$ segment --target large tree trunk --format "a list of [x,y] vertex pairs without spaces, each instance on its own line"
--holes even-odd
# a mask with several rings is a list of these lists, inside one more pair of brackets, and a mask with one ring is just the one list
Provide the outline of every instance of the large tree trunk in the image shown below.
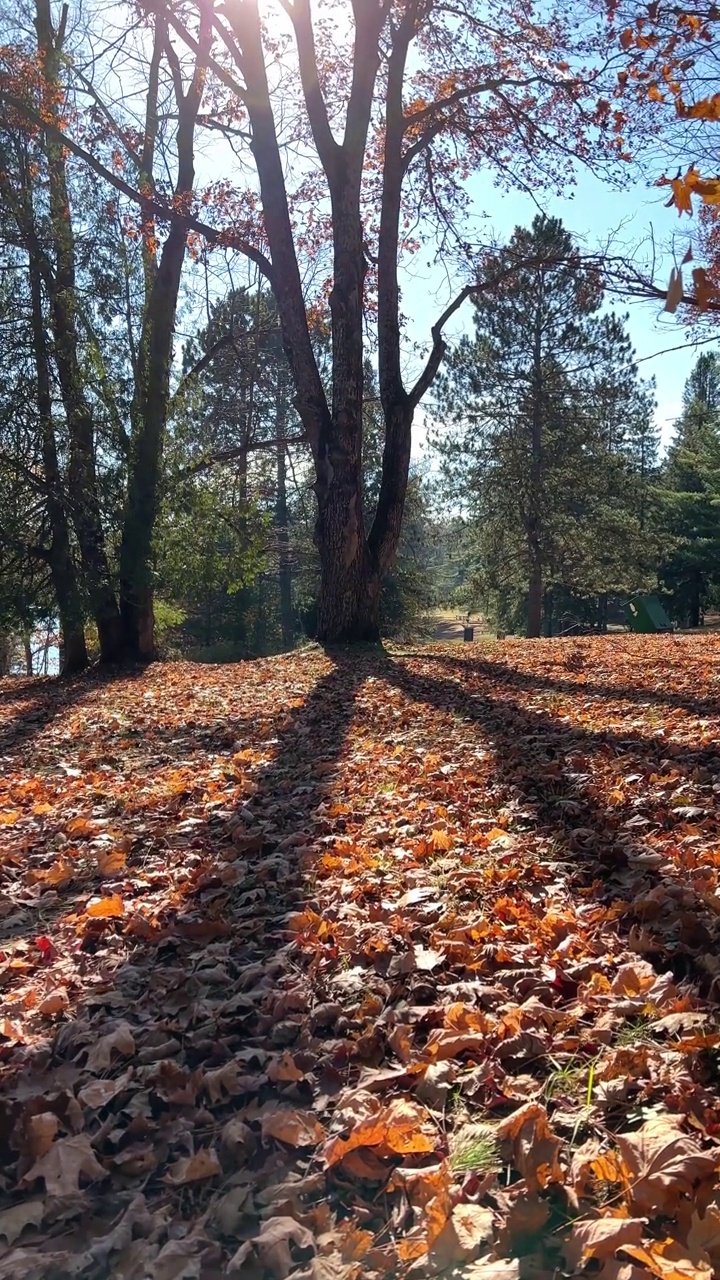
[[89,664],[84,629],[84,611],[71,549],[69,529],[52,417],[52,402],[43,317],[41,282],[36,256],[31,249],[30,255],[31,311],[38,401],[46,495],[45,499],[50,528],[51,542],[47,558],[57,603],[61,630],[64,638],[61,674],[71,674],[82,670]]
[[[134,661],[151,661],[155,656],[153,596],[153,541],[159,505],[161,465],[168,410],[170,377],[177,303],[186,245],[186,231],[180,223],[172,224],[156,265],[154,227],[150,227],[144,243],[145,306],[133,397],[131,456],[120,555],[120,610],[124,658]],[[191,82],[186,92],[174,76],[174,89],[177,111],[177,173],[173,198],[181,204],[189,198],[194,184],[194,131],[204,88],[211,33],[209,12],[202,10],[197,40],[197,53]],[[152,176],[158,123],[157,116],[158,71],[162,49],[168,38],[166,17],[157,12],[150,90],[147,97],[145,128],[141,166],[145,173]]]
[[[47,280],[55,345],[55,355],[70,441],[69,487],[72,498],[71,514],[98,632],[102,661],[114,662],[121,656],[120,617],[109,571],[97,484],[93,414],[86,398],[79,352],[76,311],[78,304],[75,268],[75,245],[63,147],[57,139],[48,134],[45,147],[48,164],[51,229],[56,268]],[[39,49],[50,103],[55,102],[58,85],[58,61],[61,55],[63,31],[56,37],[52,24],[49,0],[36,0],[36,25]],[[47,109],[55,116],[57,108],[51,105]]]

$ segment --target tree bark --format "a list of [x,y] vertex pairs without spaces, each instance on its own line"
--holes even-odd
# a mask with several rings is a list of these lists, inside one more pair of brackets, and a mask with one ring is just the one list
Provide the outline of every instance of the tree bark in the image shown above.
[[543,396],[544,392],[542,339],[543,335],[542,324],[543,279],[541,272],[538,279],[539,295],[536,304],[532,378],[531,387],[531,456],[529,486],[529,508],[527,534],[530,565],[528,592],[528,616],[526,638],[537,638],[541,636],[543,595],[543,563],[541,538],[542,522],[543,436]]
[[532,562],[528,586],[528,616],[526,634],[527,638],[537,638],[541,636],[542,624],[543,586],[542,563],[538,557]]
[[47,559],[58,608],[60,626],[64,638],[61,674],[71,674],[82,670],[89,664],[84,629],[83,605],[71,548],[69,528],[52,416],[52,401],[44,326],[40,272],[34,251],[31,246],[29,251],[33,340],[45,486],[45,499],[51,538]]
[[[168,413],[170,377],[177,303],[186,244],[186,230],[181,223],[173,223],[155,266],[154,227],[145,241],[145,306],[135,380],[129,474],[120,551],[120,611],[123,655],[126,660],[148,662],[155,658],[153,595],[153,539],[159,506],[162,453]],[[181,75],[167,37],[166,19],[157,16],[152,66],[156,68],[163,47],[172,70],[178,115],[177,141],[178,165],[174,197],[179,204],[191,197],[194,179],[194,131],[204,87],[205,65],[210,42],[209,14],[203,12],[191,85],[183,92]],[[142,165],[146,182],[151,183],[157,124],[157,71],[148,98]]]
[[[120,617],[109,570],[97,485],[93,415],[85,395],[76,320],[77,300],[75,265],[75,243],[62,144],[48,131],[45,144],[48,166],[51,233],[55,258],[55,270],[46,281],[50,298],[56,362],[70,440],[69,487],[71,495],[71,514],[98,632],[102,661],[117,662],[121,653]],[[47,109],[52,120],[57,116],[58,60],[61,52],[63,32],[56,36],[52,23],[49,0],[36,0],[36,30],[49,102]]]
[[278,564],[281,632],[282,643],[285,650],[292,649],[294,642],[294,624],[292,594],[292,570],[289,549],[287,491],[286,462],[286,446],[284,436],[284,415],[277,413],[277,428],[278,426],[276,481],[277,487],[275,516],[278,544]]

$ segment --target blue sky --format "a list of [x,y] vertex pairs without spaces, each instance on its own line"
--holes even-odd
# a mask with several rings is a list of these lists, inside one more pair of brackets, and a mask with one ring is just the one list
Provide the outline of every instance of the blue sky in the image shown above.
[[[664,285],[672,264],[672,248],[681,259],[689,244],[693,223],[685,216],[680,220],[675,210],[663,207],[668,191],[639,182],[623,191],[615,190],[606,182],[586,172],[580,174],[572,197],[540,196],[536,202],[524,193],[503,191],[494,187],[490,180],[477,179],[472,185],[476,211],[487,213],[487,238],[507,239],[517,224],[527,225],[541,206],[545,212],[558,216],[589,252],[605,244],[612,234],[614,243],[611,253],[627,253],[644,242],[649,248],[651,231],[661,264],[656,280]],[[660,304],[621,299],[610,303],[621,314],[628,313],[628,327],[643,378],[656,378],[657,418],[664,447],[671,440],[673,424],[680,410],[684,383],[699,353],[709,346],[683,345],[691,341],[680,309],[674,317],[663,312]],[[413,279],[404,281],[403,308],[410,317],[412,338],[423,340],[452,293],[440,269],[424,270],[417,267]],[[459,314],[457,323],[449,331],[450,336],[470,326],[470,305]],[[681,351],[667,351],[680,345]]]

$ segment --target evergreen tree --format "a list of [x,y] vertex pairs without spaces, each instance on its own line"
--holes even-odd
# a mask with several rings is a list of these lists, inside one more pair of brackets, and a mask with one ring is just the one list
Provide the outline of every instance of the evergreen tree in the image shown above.
[[583,264],[571,238],[558,219],[537,216],[529,229],[517,228],[507,247],[497,254],[492,268],[500,278],[516,262],[525,264],[508,276],[493,298],[477,298],[474,309],[475,335],[460,342],[441,385],[438,409],[444,428],[436,439],[457,500],[464,501],[476,524],[480,590],[506,626],[525,625],[529,637],[551,627],[554,611],[574,597],[598,600],[614,590],[631,589],[650,571],[650,541],[643,531],[645,496],[653,463],[652,396],[638,381],[625,328],[616,317],[600,314],[602,291],[597,272]]
[[683,410],[675,428],[675,436],[663,467],[660,499],[662,523],[669,538],[670,549],[662,567],[661,576],[667,590],[672,593],[672,607],[678,619],[693,627],[700,625],[705,607],[720,585],[720,355],[705,352],[699,359],[686,384],[683,399]]

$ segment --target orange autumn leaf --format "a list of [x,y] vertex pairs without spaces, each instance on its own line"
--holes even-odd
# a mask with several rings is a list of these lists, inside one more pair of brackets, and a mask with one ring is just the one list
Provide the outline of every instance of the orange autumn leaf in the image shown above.
[[437,1144],[437,1135],[428,1113],[416,1103],[402,1099],[397,1099],[387,1107],[355,1125],[347,1138],[338,1137],[330,1140],[324,1150],[325,1161],[329,1167],[340,1162],[349,1153],[360,1147],[382,1147],[395,1154],[420,1154],[433,1152]]
[[125,906],[121,896],[116,894],[108,896],[90,899],[85,909],[85,917],[100,919],[109,918],[122,918],[125,914]]

